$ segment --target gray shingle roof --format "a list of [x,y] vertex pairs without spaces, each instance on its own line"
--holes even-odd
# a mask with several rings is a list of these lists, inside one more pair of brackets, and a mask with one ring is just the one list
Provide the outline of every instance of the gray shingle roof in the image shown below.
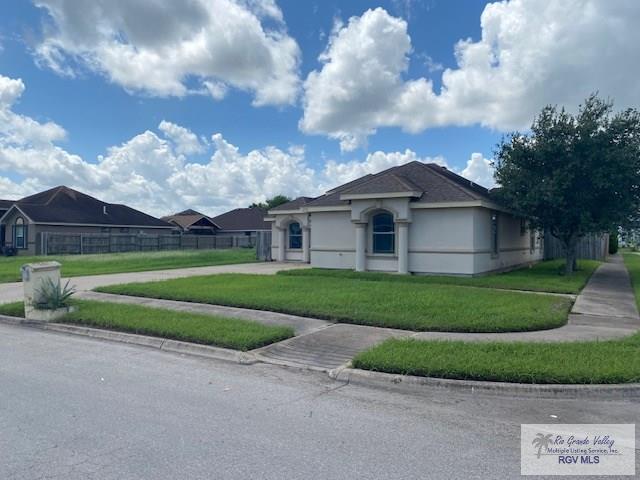
[[200,226],[217,227],[211,218],[203,214],[189,208],[188,210],[164,217],[162,217],[162,220],[175,224],[186,230],[195,225]]
[[8,200],[0,199],[0,209],[3,210],[8,210],[15,202],[16,204],[16,200]]
[[293,200],[280,205],[269,210],[271,211],[286,210],[293,210],[297,209],[313,200],[313,197],[307,197],[301,196]]
[[305,206],[312,207],[337,206],[349,204],[347,200],[341,200],[341,194],[378,194],[383,193],[422,192],[420,196],[411,201],[423,203],[454,202],[482,200],[492,201],[492,197],[487,189],[464,178],[437,164],[414,161],[400,166],[396,166],[376,174],[365,176],[335,188],[323,195],[306,203]]
[[235,209],[215,217],[211,220],[223,231],[245,231],[270,230],[271,225],[264,221],[266,214],[266,210],[256,207],[242,208]]
[[152,227],[159,227],[172,228],[169,223],[122,204],[110,204],[80,192],[64,186],[60,186],[23,198],[15,203],[34,223],[62,223],[88,225],[106,225]]

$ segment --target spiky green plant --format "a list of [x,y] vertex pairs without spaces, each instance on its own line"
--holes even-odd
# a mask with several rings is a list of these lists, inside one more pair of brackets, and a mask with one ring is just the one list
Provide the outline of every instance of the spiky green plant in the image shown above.
[[47,278],[38,292],[40,301],[36,304],[38,309],[51,310],[68,307],[70,298],[76,291],[75,286],[71,286],[68,280],[64,286],[62,286],[60,280],[54,282],[51,278]]

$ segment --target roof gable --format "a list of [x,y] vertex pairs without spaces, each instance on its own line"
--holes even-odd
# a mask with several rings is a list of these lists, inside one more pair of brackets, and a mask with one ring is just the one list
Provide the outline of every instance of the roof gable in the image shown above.
[[63,186],[55,188],[26,197],[16,202],[16,206],[35,223],[77,224],[86,225],[107,225],[168,228],[172,226],[164,221],[122,204],[110,204],[73,189]]
[[482,200],[489,201],[493,200],[487,189],[458,175],[442,166],[432,163],[425,163],[414,161],[403,165],[392,167],[379,173],[366,175],[329,191],[323,195],[312,200],[305,205],[311,208],[347,205],[351,194],[363,198],[370,194],[372,198],[385,194],[406,194],[413,197],[412,202],[429,203],[458,202],[478,201]]

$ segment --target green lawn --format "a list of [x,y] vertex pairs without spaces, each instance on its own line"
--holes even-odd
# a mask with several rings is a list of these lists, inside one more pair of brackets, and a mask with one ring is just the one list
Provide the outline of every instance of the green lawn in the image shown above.
[[[620,340],[587,342],[557,343],[498,342],[480,343],[443,341],[389,340],[358,355],[353,361],[354,367],[391,373],[447,378],[549,384],[557,383],[582,384],[640,382],[640,332]],[[637,301],[640,306],[640,255],[625,254],[624,258],[631,275]]]
[[194,250],[147,252],[134,252],[111,254],[77,255],[59,256],[30,256],[0,257],[0,283],[20,281],[20,267],[25,263],[55,260],[62,264],[62,275],[67,276],[92,275],[156,270],[253,262],[256,261],[255,250],[242,248],[223,250]]
[[[92,301],[74,301],[77,310],[66,316],[60,323],[78,324],[120,331],[211,345],[245,351],[253,349],[292,337],[294,333],[292,328],[284,326],[269,326],[247,320],[174,311],[141,306]],[[0,305],[0,314],[15,316],[25,316],[22,302],[15,303]]]
[[355,272],[351,270],[313,269],[292,270],[279,272],[280,275],[303,277],[317,277],[348,278],[361,280],[427,284],[454,285],[549,292],[562,293],[578,293],[584,286],[589,278],[600,262],[580,259],[577,272],[571,276],[566,276],[562,273],[565,260],[552,260],[538,263],[530,267],[521,268],[510,272],[475,277],[416,275],[410,276],[371,272]]
[[592,342],[553,343],[481,342],[401,340],[391,339],[356,356],[352,362],[355,368],[401,374],[457,379],[546,384],[588,384],[640,382],[640,333],[623,340]]
[[358,281],[348,278],[224,274],[163,281],[110,286],[97,289],[102,292],[233,306],[281,312],[351,323],[424,331],[498,332],[549,329],[565,324],[571,301],[562,297],[443,285],[429,285],[390,281]]

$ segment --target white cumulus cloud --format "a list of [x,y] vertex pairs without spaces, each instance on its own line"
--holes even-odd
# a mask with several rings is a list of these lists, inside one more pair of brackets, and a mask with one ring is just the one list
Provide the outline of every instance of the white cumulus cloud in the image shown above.
[[405,79],[412,49],[406,22],[381,8],[369,10],[334,29],[326,49],[320,57],[321,68],[309,74],[304,84],[304,112],[299,127],[306,133],[322,134],[340,140],[343,150],[352,150],[364,144],[367,137],[382,127],[399,127],[408,132],[420,132],[429,127],[478,124],[501,130],[528,128],[535,114],[546,104],[559,104],[574,108],[593,91],[614,98],[618,107],[637,106],[640,99],[638,48],[640,41],[640,2],[633,0],[606,1],[594,0],[570,0],[554,2],[545,0],[512,0],[487,4],[480,18],[482,31],[480,40],[462,39],[454,47],[458,66],[441,71],[441,91],[435,92],[431,79],[425,77]]
[[[110,80],[130,91],[138,91],[157,96],[178,96],[207,93],[217,100],[223,98],[229,86],[254,93],[254,105],[291,104],[296,100],[299,84],[298,74],[300,51],[296,41],[288,35],[281,11],[273,0],[192,0],[159,2],[155,0],[97,0],[89,2],[82,0],[33,0],[47,12],[49,21],[43,32],[43,40],[35,48],[38,62],[63,75],[74,75],[83,68],[102,74]],[[200,87],[193,88],[186,82],[194,78]]]
[[470,159],[467,161],[466,166],[460,173],[464,177],[474,182],[487,188],[491,188],[496,186],[494,175],[495,170],[492,165],[492,161],[487,159],[480,153],[472,153]]
[[176,153],[187,155],[201,153],[205,152],[205,147],[194,133],[188,129],[171,122],[163,120],[158,127],[163,134],[175,144]]
[[[361,160],[342,162],[330,160],[319,166],[313,166],[306,160],[304,146],[292,146],[286,149],[269,146],[244,152],[218,133],[211,136],[212,155],[203,164],[194,160],[189,155],[202,152],[203,144],[188,128],[166,121],[161,122],[157,132],[147,130],[118,145],[112,146],[92,163],[56,145],[61,135],[43,134],[43,130],[66,133],[63,128],[52,122],[40,123],[29,117],[16,114],[12,108],[24,90],[24,82],[0,76],[0,98],[6,99],[0,106],[0,189],[4,198],[16,198],[59,185],[67,185],[109,202],[123,203],[155,215],[164,215],[188,208],[194,208],[211,215],[264,200],[277,194],[314,196],[368,173],[373,173],[412,161],[433,162],[446,165],[444,157],[422,157],[411,150],[392,152],[375,151]],[[481,184],[483,157],[474,155],[463,173]],[[10,180],[8,174],[21,180]]]

